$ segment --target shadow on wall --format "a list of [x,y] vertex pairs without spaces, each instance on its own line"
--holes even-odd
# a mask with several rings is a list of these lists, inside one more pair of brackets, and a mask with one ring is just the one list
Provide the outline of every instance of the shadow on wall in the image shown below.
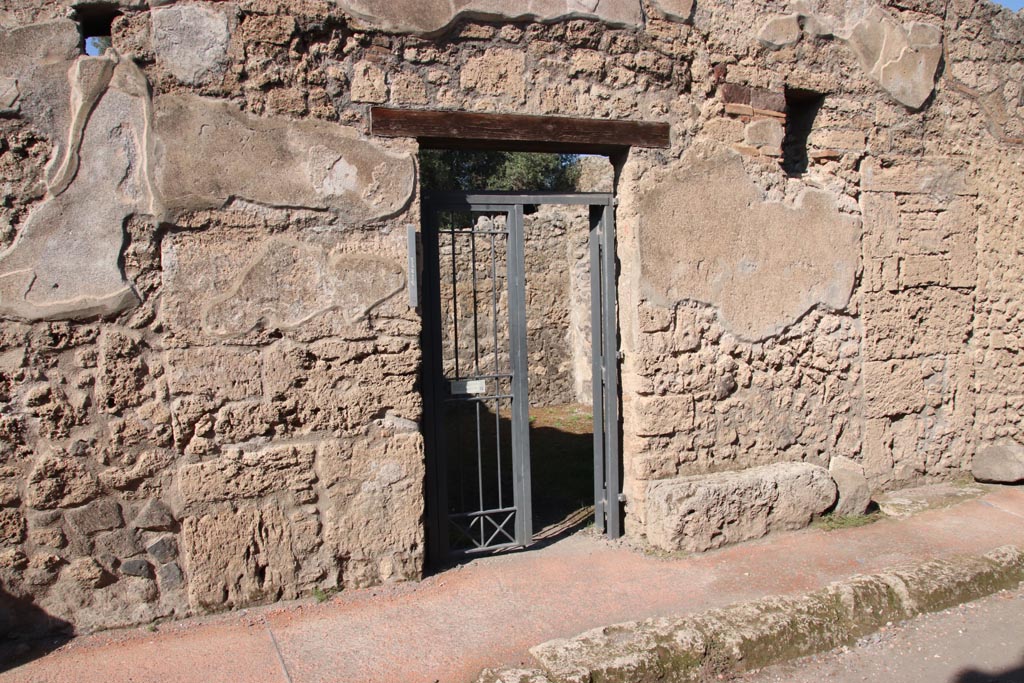
[[970,670],[961,672],[955,679],[952,679],[950,683],[1024,683],[1024,661],[1021,666],[1002,671],[994,672],[984,672],[976,670]]
[[29,599],[12,596],[0,586],[0,674],[29,661],[46,655],[71,640],[73,628],[70,623],[50,615],[36,605]]

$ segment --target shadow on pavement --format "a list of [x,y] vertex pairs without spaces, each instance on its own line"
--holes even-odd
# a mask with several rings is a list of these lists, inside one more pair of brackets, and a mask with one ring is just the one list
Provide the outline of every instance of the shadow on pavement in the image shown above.
[[13,596],[0,587],[0,674],[29,661],[46,655],[70,640],[73,628],[70,623],[50,615],[27,598]]
[[975,670],[969,670],[961,672],[951,683],[1024,683],[1024,662],[1022,665],[1011,669],[995,672],[986,672]]

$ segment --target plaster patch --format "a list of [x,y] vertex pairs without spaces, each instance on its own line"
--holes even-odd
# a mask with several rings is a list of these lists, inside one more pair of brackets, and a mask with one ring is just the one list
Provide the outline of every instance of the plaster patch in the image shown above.
[[410,154],[394,154],[365,139],[352,128],[315,121],[296,121],[281,117],[257,117],[241,111],[233,103],[189,95],[166,95],[155,98],[156,180],[167,211],[173,216],[186,211],[220,208],[237,199],[269,206],[328,209],[347,221],[365,221],[386,217],[399,211],[410,201],[415,181],[414,164]]
[[900,23],[884,9],[873,5],[865,12],[856,12],[847,17],[849,28],[832,29],[833,19],[816,15],[803,8],[793,13],[771,17],[762,26],[758,34],[758,40],[769,49],[778,49],[798,42],[803,32],[815,37],[832,35],[845,42],[855,55],[864,71],[897,101],[912,109],[920,108],[932,93],[939,63],[943,55],[942,31],[939,27],[921,22]]
[[763,201],[737,154],[721,146],[705,143],[693,146],[676,165],[650,184],[640,198],[639,237],[641,284],[644,294],[656,303],[668,306],[680,301],[693,300],[716,306],[724,326],[739,337],[756,341],[778,334],[818,304],[841,310],[849,303],[859,258],[860,220],[839,213],[832,195],[820,190],[804,189],[793,206]]
[[[333,0],[342,10],[380,29],[394,32],[429,35],[441,33],[461,17],[507,20],[532,19],[545,22],[574,17],[597,18],[615,26],[639,27],[644,24],[639,0],[528,0],[516,3],[505,0],[400,0],[384,3],[373,0]],[[682,0],[670,0],[669,5],[679,4]]]
[[102,58],[80,58],[70,71],[72,116],[61,163],[51,163],[50,191],[41,205],[31,213],[11,247],[0,256],[0,315],[29,319],[72,319],[119,312],[138,303],[138,298],[122,272],[118,261],[124,244],[124,221],[133,214],[150,212],[153,200],[149,186],[147,164],[148,103],[144,76],[135,65],[110,53]]

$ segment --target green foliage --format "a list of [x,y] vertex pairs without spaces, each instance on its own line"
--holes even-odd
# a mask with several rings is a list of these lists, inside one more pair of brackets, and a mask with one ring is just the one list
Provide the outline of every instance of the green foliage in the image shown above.
[[317,586],[314,586],[311,591],[313,598],[319,603],[323,603],[330,599],[330,592],[323,589]]
[[490,190],[513,191],[541,191],[564,192],[574,191],[580,172],[579,157],[574,155],[546,153],[506,152],[481,152],[458,150],[424,150],[420,155],[420,162],[423,190],[434,190],[486,191]]
[[822,517],[815,521],[813,525],[817,528],[827,531],[831,531],[839,529],[854,528],[867,525],[878,521],[885,516],[879,512],[871,512],[863,515],[854,515],[846,516],[829,514]]

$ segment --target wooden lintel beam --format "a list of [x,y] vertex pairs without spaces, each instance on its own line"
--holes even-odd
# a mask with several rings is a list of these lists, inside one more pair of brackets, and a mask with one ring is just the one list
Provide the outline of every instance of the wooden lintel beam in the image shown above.
[[541,116],[393,109],[375,106],[371,111],[371,133],[379,136],[417,138],[424,148],[496,149],[514,151],[554,151],[584,153],[615,153],[630,147],[646,147],[665,148],[670,145],[669,124],[665,123]]

